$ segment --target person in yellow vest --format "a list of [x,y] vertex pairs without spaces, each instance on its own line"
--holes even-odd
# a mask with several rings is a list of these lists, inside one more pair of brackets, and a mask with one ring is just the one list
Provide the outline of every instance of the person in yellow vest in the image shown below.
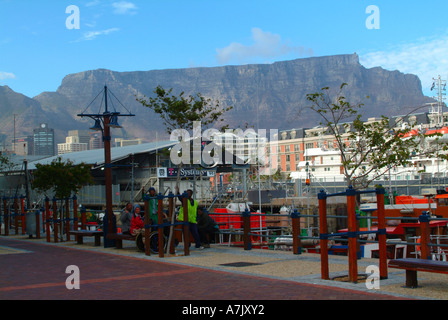
[[[188,213],[189,228],[190,232],[192,235],[195,242],[195,247],[198,249],[202,249],[204,248],[201,243],[198,231],[197,224],[197,219],[198,201],[194,200],[192,196],[193,196],[193,191],[190,189],[186,191],[188,195],[187,204],[188,202],[187,215]],[[185,208],[181,207],[179,213],[178,220],[180,221],[184,221],[184,209]],[[182,198],[180,197],[180,201],[182,202]]]

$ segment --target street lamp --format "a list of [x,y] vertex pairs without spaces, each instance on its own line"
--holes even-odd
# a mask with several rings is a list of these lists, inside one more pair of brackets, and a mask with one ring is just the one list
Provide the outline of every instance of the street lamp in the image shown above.
[[[103,99],[105,103],[105,108],[103,113],[92,114],[84,113],[78,114],[79,117],[89,117],[95,121],[94,126],[89,129],[96,131],[101,131],[104,144],[104,153],[105,159],[104,164],[106,207],[106,214],[108,226],[107,233],[104,229],[105,234],[109,233],[114,234],[113,221],[114,223],[114,217],[112,205],[112,182],[111,159],[111,139],[110,128],[122,128],[118,123],[118,117],[123,116],[136,116],[129,112],[128,114],[121,114],[115,111],[111,113],[108,109],[108,90],[107,86],[104,86],[103,95]],[[107,241],[105,236],[104,246],[109,247],[114,245],[109,241]],[[86,109],[98,98],[101,93],[93,100]]]

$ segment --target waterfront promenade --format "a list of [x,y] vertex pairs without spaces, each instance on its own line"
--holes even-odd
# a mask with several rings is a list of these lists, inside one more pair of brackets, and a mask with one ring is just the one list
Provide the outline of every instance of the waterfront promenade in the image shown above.
[[[191,249],[190,256],[183,256],[178,251],[178,256],[161,258],[156,255],[148,257],[137,251],[133,242],[125,242],[123,249],[96,247],[88,238],[82,246],[73,241],[56,244],[19,235],[0,238],[0,300],[54,299],[69,300],[75,299],[90,300],[171,300],[183,301],[218,300],[242,301],[283,300],[366,300],[421,299],[448,299],[448,276],[419,273],[419,282],[423,288],[411,289],[404,288],[404,271],[390,269],[388,280],[381,280],[379,290],[367,289],[365,283],[355,284],[337,281],[325,281],[320,279],[320,264],[319,255],[313,254],[294,255],[288,251],[257,250],[245,251],[241,248],[214,244],[211,248],[202,250]],[[330,260],[330,272],[332,276],[348,274],[347,257],[333,256]],[[73,265],[80,269],[80,289],[69,290],[66,286],[66,281],[70,274],[66,273],[66,268]],[[368,265],[377,263],[376,259],[363,259],[358,262],[361,273]]]

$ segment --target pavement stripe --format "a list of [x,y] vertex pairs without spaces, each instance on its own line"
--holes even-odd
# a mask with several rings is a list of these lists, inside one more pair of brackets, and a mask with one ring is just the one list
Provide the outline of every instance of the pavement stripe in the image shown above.
[[[116,277],[81,280],[80,285],[90,284],[95,283],[100,283],[116,281],[134,280],[136,279],[156,277],[170,276],[190,273],[197,272],[197,269],[191,268],[186,269],[177,270],[166,272],[162,272],[150,273],[134,275],[128,275]],[[64,283],[45,283],[37,284],[22,286],[14,286],[10,287],[0,288],[0,292],[4,292],[20,290],[35,289],[41,288],[56,287],[60,286],[65,287],[67,283],[63,282]]]

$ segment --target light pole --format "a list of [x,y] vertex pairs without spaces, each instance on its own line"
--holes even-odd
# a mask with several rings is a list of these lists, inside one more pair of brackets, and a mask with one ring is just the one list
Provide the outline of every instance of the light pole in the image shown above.
[[[114,215],[112,205],[112,179],[111,156],[111,137],[110,128],[122,128],[118,123],[118,116],[136,116],[130,113],[128,114],[121,114],[118,112],[110,112],[108,108],[108,90],[107,86],[104,86],[103,95],[105,109],[103,113],[92,114],[84,113],[78,114],[79,117],[87,117],[92,118],[95,122],[94,126],[89,129],[96,131],[101,131],[102,133],[104,145],[104,156],[105,158],[104,163],[105,185],[106,209],[107,225],[108,223],[107,233],[104,229],[105,234],[114,234]],[[105,236],[104,246],[107,247],[114,245],[107,241]],[[99,93],[94,100],[100,95]],[[92,101],[89,106],[94,102]]]

